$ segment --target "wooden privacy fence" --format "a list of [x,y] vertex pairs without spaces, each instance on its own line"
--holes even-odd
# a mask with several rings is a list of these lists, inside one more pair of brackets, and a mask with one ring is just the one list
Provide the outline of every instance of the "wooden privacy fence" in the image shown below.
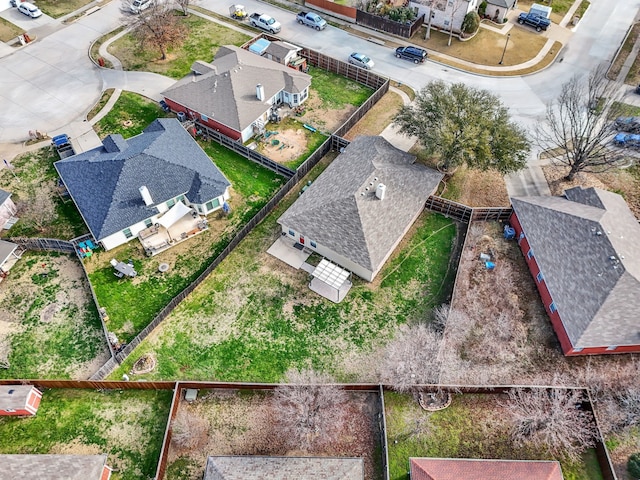
[[311,6],[319,10],[325,11],[338,17],[353,22],[356,20],[357,10],[353,7],[338,4],[331,0],[305,0],[305,6]]
[[512,207],[478,208],[473,208],[432,194],[427,200],[425,207],[429,210],[439,213],[464,223],[469,223],[472,221],[506,221],[510,218],[512,211]]
[[424,24],[424,14],[419,17],[415,20],[411,22],[405,23],[398,22],[384,17],[366,12],[362,10],[357,10],[356,17],[356,24],[364,26],[376,30],[381,31],[405,38],[411,38],[416,31]]

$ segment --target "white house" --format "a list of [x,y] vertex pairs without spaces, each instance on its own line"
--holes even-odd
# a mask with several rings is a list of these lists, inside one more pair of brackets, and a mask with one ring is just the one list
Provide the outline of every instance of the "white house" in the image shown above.
[[111,135],[105,138],[101,147],[56,162],[55,167],[93,236],[107,251],[138,237],[139,233],[155,225],[168,228],[183,217],[190,216],[206,215],[221,208],[229,197],[229,181],[176,119],[157,119],[139,135],[126,140],[120,135]]
[[477,9],[480,0],[410,0],[410,6],[416,9],[419,16],[425,14],[425,24],[429,24],[436,29],[449,32],[453,26],[453,33],[458,35],[461,31],[461,27],[465,17],[468,13]]
[[426,200],[436,189],[443,175],[436,171],[415,162],[416,157],[398,149],[379,136],[360,136],[353,141],[282,215],[277,221],[281,226],[283,234],[364,279],[370,281],[375,277],[413,223],[423,210]]

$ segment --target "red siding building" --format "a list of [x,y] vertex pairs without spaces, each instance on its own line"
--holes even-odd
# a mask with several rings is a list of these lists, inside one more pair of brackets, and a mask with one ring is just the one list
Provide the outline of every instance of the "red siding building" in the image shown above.
[[637,246],[640,238],[640,225],[622,198],[614,193],[593,188],[584,189],[577,187],[566,191],[564,197],[525,197],[512,199],[513,213],[510,221],[516,232],[516,237],[565,355],[578,355],[640,352],[640,251]]
[[30,416],[35,415],[39,407],[42,396],[42,393],[35,387],[27,385],[2,385],[0,388],[0,416]]

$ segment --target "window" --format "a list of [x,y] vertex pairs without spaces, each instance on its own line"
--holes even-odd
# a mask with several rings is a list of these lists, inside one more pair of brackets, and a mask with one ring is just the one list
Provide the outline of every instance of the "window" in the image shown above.
[[557,306],[556,308],[555,302],[553,302],[549,305],[549,309],[551,313],[555,313],[557,310]]
[[147,228],[151,227],[153,223],[151,219],[146,219],[144,223],[145,223],[145,227]]
[[185,196],[183,195],[179,195],[181,196],[177,197],[177,201],[182,202],[184,202],[185,198]]
[[295,236],[295,232],[293,230],[289,229],[289,232],[288,232],[290,236]]
[[218,198],[215,199],[207,203],[206,206],[207,211],[210,211],[214,209],[219,207],[220,203]]
[[206,115],[202,114],[201,113],[201,117],[202,121],[206,122],[208,121],[208,117]]
[[176,202],[175,203],[175,199],[168,200],[166,204],[168,208],[170,208],[174,206]]
[[532,259],[534,256],[533,250],[531,249],[530,248],[527,254],[527,258],[529,259]]
[[617,349],[617,346],[613,345],[612,346],[608,346],[606,350],[609,351],[613,351]]
[[310,246],[313,248],[317,248],[317,245],[315,241],[310,241]]
[[522,231],[519,236],[519,239],[523,239],[525,237],[525,233]]
[[134,237],[130,229],[128,228],[124,230],[123,229],[123,233],[127,239]]
[[449,20],[445,20],[444,23],[445,26],[449,26],[450,23]]
[[538,283],[542,282],[544,278],[542,272],[539,272],[536,277]]
[[293,103],[296,104],[298,103],[298,99],[299,95],[298,94],[294,94],[293,97]]

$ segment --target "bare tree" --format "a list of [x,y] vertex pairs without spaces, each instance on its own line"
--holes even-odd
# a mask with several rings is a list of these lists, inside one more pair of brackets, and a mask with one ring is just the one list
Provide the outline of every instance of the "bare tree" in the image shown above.
[[20,207],[23,211],[23,215],[31,221],[35,225],[38,230],[43,231],[47,225],[50,225],[57,217],[56,206],[52,198],[52,191],[44,184],[37,189],[34,189],[31,193],[28,200],[20,204]]
[[565,179],[571,181],[577,173],[600,171],[613,167],[617,159],[607,144],[615,130],[614,118],[621,113],[616,92],[618,86],[606,78],[606,66],[600,66],[590,73],[586,80],[576,76],[563,85],[560,94],[557,99],[547,105],[545,123],[541,123],[536,126],[536,142],[543,151],[558,152],[554,157],[554,161],[569,168]]
[[416,393],[416,385],[437,384],[439,379],[440,371],[440,360],[438,355],[441,337],[433,328],[426,324],[421,323],[410,326],[402,325],[396,336],[387,346],[380,364],[380,378],[383,383],[391,385],[396,390],[400,392],[409,392]]
[[188,13],[189,6],[193,4],[195,0],[175,0],[176,4],[179,6],[182,11],[184,16],[188,16],[189,12]]
[[506,410],[512,425],[512,438],[516,445],[532,447],[549,453],[557,457],[564,457],[571,460],[577,460],[585,449],[594,446],[597,433],[593,416],[590,412],[582,408],[582,403],[585,399],[582,391],[575,389],[565,389],[557,388],[549,389],[537,388],[532,390],[518,389],[513,389],[508,392],[509,401],[502,404]]
[[161,54],[161,61],[166,59],[168,49],[179,45],[183,42],[187,35],[187,28],[170,4],[157,0],[148,8],[134,15],[129,15],[124,18],[124,22],[126,27],[131,29],[133,35],[139,42],[142,49],[148,45],[159,50]]
[[341,429],[346,419],[346,406],[348,402],[347,394],[330,376],[320,374],[312,370],[289,370],[285,376],[285,382],[276,388],[273,393],[273,402],[274,410],[277,414],[277,422],[281,432],[286,436],[292,448],[309,451],[319,446],[329,444]]
[[450,21],[449,31],[448,46],[450,46],[452,42],[453,30],[454,20],[457,13],[463,5],[468,5],[468,1],[464,0],[455,0],[447,2],[451,7],[451,12],[449,21]]
[[190,450],[198,448],[206,442],[209,424],[192,409],[180,409],[172,423],[172,433],[171,440],[178,448]]

